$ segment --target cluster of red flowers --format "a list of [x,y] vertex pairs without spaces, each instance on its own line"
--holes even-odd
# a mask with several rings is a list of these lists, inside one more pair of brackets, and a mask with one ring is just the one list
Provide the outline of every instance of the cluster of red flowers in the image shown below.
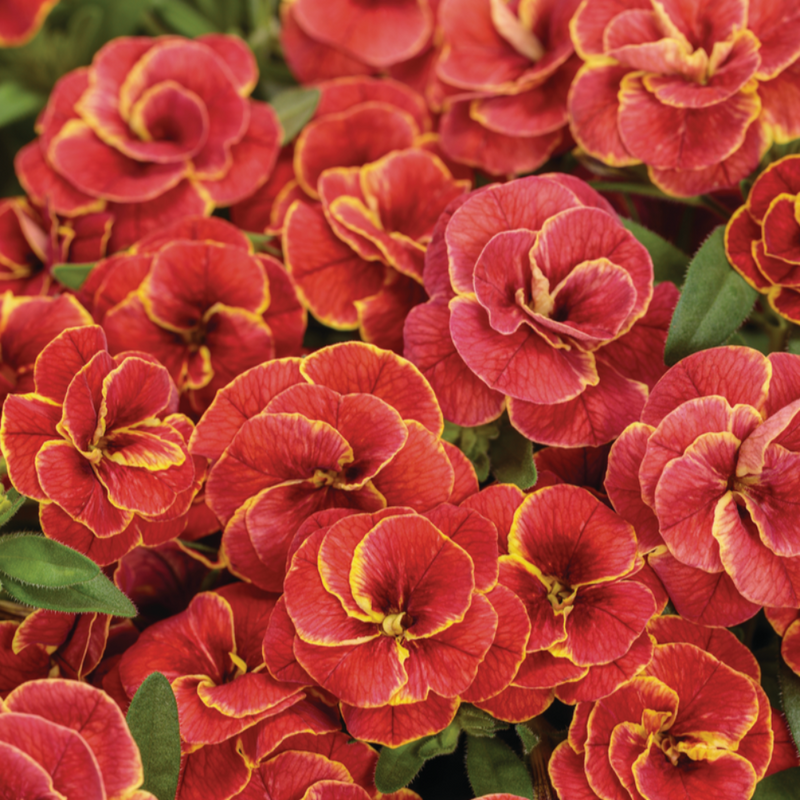
[[[603,196],[577,175],[551,171],[519,178],[575,148],[612,169],[644,164],[654,184],[677,197],[731,188],[755,169],[771,144],[800,137],[800,12],[790,0],[720,0],[714,4],[637,0],[291,0],[281,5],[283,50],[294,75],[320,92],[315,113],[294,142],[286,143],[273,107],[250,97],[259,78],[255,59],[242,39],[228,35],[117,38],[59,81],[15,165],[26,195],[0,203],[0,402],[0,440],[8,484],[38,504],[41,532],[91,558],[140,608],[136,624],[105,614],[15,610],[0,622],[0,797],[147,800],[141,758],[121,715],[152,671],[164,674],[177,700],[181,750],[178,800],[354,800],[419,798],[411,789],[383,796],[374,783],[379,744],[393,749],[445,730],[466,703],[505,723],[525,723],[557,704],[575,707],[568,737],[553,751],[548,774],[561,800],[749,799],[763,777],[799,764],[786,723],[760,686],[761,670],[750,651],[726,630],[766,610],[787,664],[800,674],[800,533],[793,515],[800,489],[800,355],[729,346],[700,351],[667,368],[663,352],[679,289],[655,280],[652,257]],[[727,227],[725,246],[731,263],[779,314],[800,323],[800,156],[766,167]],[[468,457],[442,438],[446,422],[469,428],[495,423],[537,446],[538,483],[527,492],[507,482],[481,483]],[[68,291],[51,268],[65,262],[96,262],[79,289]],[[308,314],[319,328],[358,332],[361,339],[315,347]],[[7,31],[0,15],[0,41],[19,41],[25,33]]]

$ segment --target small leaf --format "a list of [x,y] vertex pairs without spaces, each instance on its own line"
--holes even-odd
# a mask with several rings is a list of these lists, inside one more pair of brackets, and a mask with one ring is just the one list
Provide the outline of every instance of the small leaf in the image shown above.
[[63,263],[54,265],[52,270],[54,276],[60,283],[68,288],[75,290],[79,290],[85,282],[95,263]]
[[476,707],[469,704],[463,704],[460,708],[457,715],[456,720],[462,731],[469,735],[478,736],[492,736],[498,731],[507,729],[510,727],[508,723],[498,720],[486,712]]
[[70,613],[84,613],[93,612],[109,614],[114,616],[132,618],[136,616],[136,609],[127,597],[101,572],[88,582],[60,588],[44,588],[24,583],[2,576],[2,584],[6,591],[19,602],[39,608]]
[[171,28],[177,33],[192,38],[211,33],[217,32],[216,28],[208,19],[182,0],[159,0],[155,4],[159,17]]
[[522,743],[524,752],[527,755],[538,746],[541,740],[539,736],[528,728],[523,722],[515,726],[515,729]]
[[375,784],[379,791],[385,794],[390,794],[408,786],[428,759],[441,755],[450,754],[456,750],[461,730],[456,720],[436,736],[427,736],[396,748],[385,747],[381,749],[375,772]]
[[480,738],[469,736],[467,740],[467,750],[466,763],[469,781],[476,796],[506,793],[534,800],[533,784],[528,770],[510,747],[497,738]]
[[654,277],[656,283],[669,281],[678,286],[682,285],[690,259],[684,252],[657,234],[631,219],[620,218],[622,225],[633,234],[640,243],[648,250],[654,265]]
[[319,103],[321,95],[319,88],[298,87],[284,90],[271,99],[270,103],[277,115],[283,129],[283,145],[292,141],[300,132],[313,116]]
[[795,767],[774,774],[764,779],[757,784],[752,800],[797,800],[800,783],[800,767]]
[[690,354],[722,344],[736,331],[752,310],[757,294],[729,264],[724,250],[724,228],[721,226],[715,229],[696,254],[689,267],[683,289],[670,326],[665,349],[665,362],[671,366]]
[[32,90],[13,80],[5,80],[0,85],[0,127],[4,126],[33,115],[39,112],[47,102],[47,96]]
[[778,667],[778,676],[780,688],[781,706],[787,721],[788,726],[796,745],[800,748],[800,709],[800,678],[781,658]]
[[492,473],[499,482],[515,484],[522,490],[526,490],[534,486],[537,480],[537,471],[532,457],[533,451],[532,442],[525,437],[509,424],[505,424],[501,429],[500,434],[489,446],[489,455]]
[[0,499],[0,527],[6,525],[20,509],[24,503],[26,499],[25,495],[20,495],[13,487],[8,489],[5,493],[2,493],[2,486],[0,486],[0,492],[2,496]]
[[158,672],[153,672],[143,682],[131,702],[126,718],[130,731],[139,748],[144,772],[144,782],[140,791],[150,792],[160,800],[174,800],[177,792],[181,755],[178,709],[173,691],[166,677]]
[[99,569],[95,562],[78,552],[60,543],[35,534],[24,534],[4,537],[0,540],[0,572],[15,581],[40,587],[55,588],[67,587],[87,582],[99,575]]

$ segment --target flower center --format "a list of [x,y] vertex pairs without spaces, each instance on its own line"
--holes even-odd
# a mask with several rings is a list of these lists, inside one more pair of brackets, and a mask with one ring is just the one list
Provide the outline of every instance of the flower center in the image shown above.
[[385,616],[381,624],[381,632],[385,635],[395,637],[402,636],[406,629],[404,625],[405,612],[397,612]]
[[673,766],[677,766],[679,760],[682,753],[677,747],[677,742],[674,736],[662,731],[659,731],[654,734],[654,742],[662,751],[669,760]]
[[555,611],[560,611],[572,606],[576,597],[577,591],[568,585],[560,583],[558,579],[554,577],[547,577],[547,582],[550,587],[547,596],[547,598]]

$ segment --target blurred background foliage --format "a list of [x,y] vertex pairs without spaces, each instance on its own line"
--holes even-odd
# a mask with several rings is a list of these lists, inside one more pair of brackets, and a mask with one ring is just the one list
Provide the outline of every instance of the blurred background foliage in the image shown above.
[[19,47],[0,49],[0,196],[10,196],[23,193],[14,175],[13,162],[16,152],[35,137],[34,123],[56,81],[67,72],[90,63],[96,51],[111,39],[121,36],[177,34],[192,37],[214,32],[237,34],[248,43],[258,61],[261,79],[253,94],[256,99],[271,100],[278,94],[296,84],[280,54],[278,8],[279,0],[127,0],[60,0],[33,39]]

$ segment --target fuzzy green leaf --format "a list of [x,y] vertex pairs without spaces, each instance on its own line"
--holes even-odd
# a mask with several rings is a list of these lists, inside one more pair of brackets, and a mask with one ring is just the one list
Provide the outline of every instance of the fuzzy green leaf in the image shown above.
[[680,287],[683,282],[690,259],[684,252],[657,234],[631,219],[621,218],[621,222],[649,252],[654,266],[654,278],[656,283],[669,281]]
[[6,525],[20,509],[24,503],[26,499],[25,495],[21,495],[12,487],[3,493],[0,485],[0,527]]
[[467,752],[466,763],[469,781],[476,796],[506,793],[534,800],[534,790],[531,778],[527,769],[511,748],[499,739],[468,736],[467,741]]
[[43,588],[59,588],[87,582],[99,575],[99,568],[93,561],[80,553],[64,545],[36,534],[22,534],[0,538],[0,574],[15,581]]
[[757,784],[755,792],[752,796],[752,800],[797,800],[800,787],[800,767],[795,767],[772,775],[764,779]]
[[781,707],[784,713],[791,733],[796,745],[800,748],[800,710],[800,677],[780,658],[778,666],[778,677],[780,688]]
[[53,271],[53,275],[60,283],[68,288],[76,291],[80,289],[96,263],[76,263],[66,264],[54,264]]
[[492,473],[499,482],[515,484],[522,490],[526,490],[534,486],[538,478],[535,464],[533,460],[533,443],[507,423],[501,428],[499,436],[491,442],[488,451]]
[[153,672],[143,682],[131,702],[126,719],[132,735],[138,745],[142,760],[144,773],[144,783],[140,789],[150,792],[160,800],[174,800],[177,790],[180,769],[181,749],[177,703],[169,682],[165,676],[158,672]]
[[319,89],[304,87],[285,89],[271,99],[270,103],[277,115],[283,129],[283,145],[292,141],[312,118],[319,103],[321,94]]
[[155,7],[160,18],[173,30],[177,33],[189,37],[194,38],[205,34],[217,32],[216,28],[209,20],[190,5],[182,0],[157,0]]
[[427,736],[396,748],[385,747],[381,749],[375,772],[375,784],[379,791],[386,794],[398,791],[411,783],[427,760],[440,755],[450,754],[456,750],[461,730],[456,720],[437,735]]
[[527,755],[538,746],[541,740],[539,736],[528,728],[523,722],[515,726],[515,729],[522,743],[524,753]]
[[16,601],[39,608],[70,613],[86,613],[93,612],[111,614],[115,616],[131,618],[136,616],[136,609],[129,599],[103,574],[99,573],[92,580],[66,587],[56,588],[44,588],[23,583],[2,575],[1,583],[3,587]]
[[724,248],[724,228],[721,226],[715,229],[699,250],[690,264],[680,298],[671,323],[665,349],[665,362],[671,366],[690,354],[723,344],[739,327],[751,311],[758,293],[729,265]]

